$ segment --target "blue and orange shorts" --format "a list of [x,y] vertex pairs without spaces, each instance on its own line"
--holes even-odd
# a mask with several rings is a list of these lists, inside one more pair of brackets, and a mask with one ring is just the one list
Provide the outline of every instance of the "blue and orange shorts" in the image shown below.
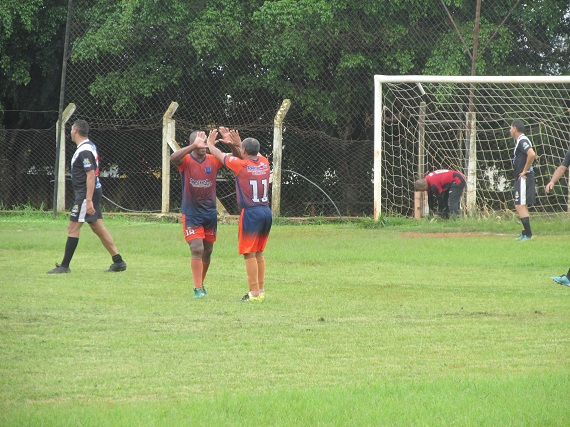
[[241,210],[238,229],[238,250],[240,254],[246,254],[264,251],[270,231],[272,223],[272,215],[269,206],[257,206]]
[[197,218],[188,216],[184,214],[182,216],[182,226],[186,242],[189,242],[194,239],[202,239],[211,242],[216,242],[217,224],[217,214],[212,217],[206,218]]

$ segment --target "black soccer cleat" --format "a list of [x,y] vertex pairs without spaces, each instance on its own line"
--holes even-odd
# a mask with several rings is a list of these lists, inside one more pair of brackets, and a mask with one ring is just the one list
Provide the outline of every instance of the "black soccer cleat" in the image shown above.
[[59,274],[70,273],[70,268],[68,267],[64,267],[56,263],[56,267],[53,269],[47,272],[47,274]]
[[111,265],[108,270],[104,271],[107,272],[121,272],[126,270],[127,266],[125,262],[123,261],[117,263],[116,262]]

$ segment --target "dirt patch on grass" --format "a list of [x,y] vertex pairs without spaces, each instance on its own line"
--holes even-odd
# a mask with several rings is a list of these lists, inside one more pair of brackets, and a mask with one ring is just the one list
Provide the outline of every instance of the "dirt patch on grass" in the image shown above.
[[399,234],[403,237],[415,238],[419,237],[423,238],[427,237],[436,238],[445,238],[468,237],[494,237],[498,235],[496,234],[476,232],[435,232],[431,233],[425,232],[403,232]]

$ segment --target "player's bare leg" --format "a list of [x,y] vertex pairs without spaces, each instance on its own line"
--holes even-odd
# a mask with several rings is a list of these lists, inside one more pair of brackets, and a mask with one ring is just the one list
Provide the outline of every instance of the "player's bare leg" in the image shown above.
[[82,222],[78,222],[70,221],[68,225],[68,237],[79,238],[80,234],[80,231],[83,224]]
[[519,218],[529,217],[529,213],[527,205],[516,205],[515,208],[519,216]]
[[[202,257],[202,288],[204,285],[205,277],[206,277],[209,267],[211,259],[211,255],[213,251],[214,242],[210,242],[204,239],[203,244],[204,249]],[[204,288],[204,292],[206,292],[205,290]]]
[[257,263],[258,271],[258,284],[260,293],[264,293],[265,272],[265,268],[266,266],[264,257],[263,252],[258,252],[255,254]]
[[112,257],[113,263],[107,271],[108,272],[118,272],[126,270],[126,264],[123,260],[118,250],[115,245],[114,241],[111,235],[106,228],[101,219],[97,219],[95,222],[89,223],[91,229],[99,238],[103,245],[107,250]]
[[256,256],[255,252],[252,253],[244,254],[244,258],[245,262],[247,278],[249,290],[250,297],[257,298],[259,295],[258,268]]
[[117,255],[118,251],[115,245],[113,238],[104,225],[101,219],[97,219],[96,221],[89,224],[93,232],[98,236],[100,240],[111,256]]
[[204,240],[200,238],[195,238],[191,240],[190,239],[189,243],[191,254],[191,260],[190,262],[192,274],[194,290],[194,298],[201,298],[206,296],[203,289],[203,264],[204,244]]

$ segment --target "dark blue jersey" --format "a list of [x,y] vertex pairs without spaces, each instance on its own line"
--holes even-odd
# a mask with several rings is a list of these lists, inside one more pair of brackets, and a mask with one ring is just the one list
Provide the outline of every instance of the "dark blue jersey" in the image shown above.
[[[516,180],[520,174],[524,169],[527,159],[527,151],[533,147],[529,139],[523,133],[516,139],[515,146],[513,152],[514,157],[513,157],[512,163],[513,161],[514,177]],[[530,171],[533,171],[532,167],[530,167]]]

